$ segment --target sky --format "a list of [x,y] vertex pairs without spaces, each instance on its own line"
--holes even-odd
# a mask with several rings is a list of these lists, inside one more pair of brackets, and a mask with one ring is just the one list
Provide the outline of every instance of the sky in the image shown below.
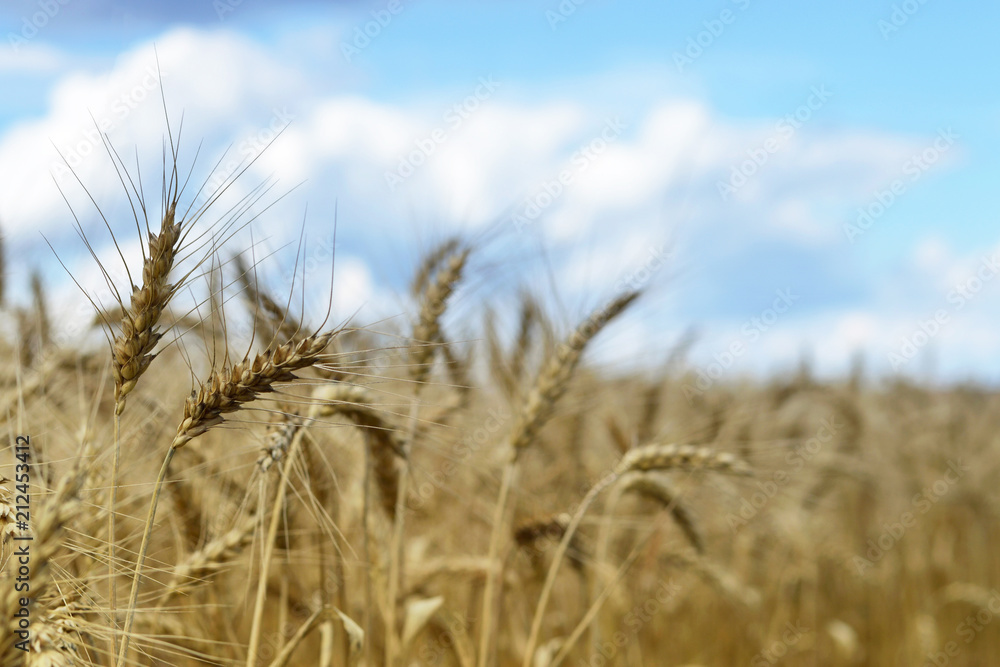
[[[231,243],[242,250],[252,237],[262,276],[278,293],[289,291],[300,236],[306,238],[300,268],[329,288],[330,255],[335,255],[334,310],[372,321],[406,312],[406,281],[420,253],[456,232],[479,243],[475,279],[458,301],[456,319],[481,300],[509,303],[524,285],[543,294],[564,327],[618,291],[639,286],[647,292],[635,317],[609,334],[598,354],[656,366],[691,331],[697,332],[689,362],[704,386],[720,377],[788,371],[807,357],[820,375],[843,375],[860,354],[873,375],[993,383],[1000,378],[1000,205],[990,193],[1000,174],[999,4],[967,1],[769,3],[755,0],[612,2],[598,0],[455,2],[389,0],[361,2],[14,0],[0,6],[0,219],[11,295],[37,267],[63,311],[85,319],[88,307],[55,256],[101,304],[111,297],[76,227],[77,223],[116,281],[127,281],[99,208],[127,258],[140,255],[136,223],[104,138],[142,180],[147,204],[158,209],[166,127],[180,137],[180,163],[198,184],[231,183],[200,224],[224,217],[233,203],[266,187]],[[205,201],[192,186],[187,200]]]

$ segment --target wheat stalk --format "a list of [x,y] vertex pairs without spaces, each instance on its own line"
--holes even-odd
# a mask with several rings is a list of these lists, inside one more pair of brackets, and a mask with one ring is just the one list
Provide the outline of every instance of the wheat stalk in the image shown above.
[[272,556],[281,519],[292,468],[296,462],[306,428],[318,414],[319,406],[314,403],[311,407],[308,421],[295,432],[282,468],[281,477],[273,503],[268,530],[264,542],[264,550],[261,563],[246,660],[247,667],[254,667],[258,658],[264,608],[267,591],[267,582],[269,575]]
[[175,219],[177,201],[174,197],[168,205],[162,219],[159,234],[148,232],[148,252],[144,254],[141,286],[132,285],[132,294],[128,309],[122,304],[123,312],[119,331],[112,342],[112,374],[115,381],[114,391],[115,403],[113,468],[109,496],[108,530],[109,536],[108,554],[109,598],[112,619],[111,652],[115,651],[115,635],[117,608],[117,577],[114,569],[116,542],[116,511],[121,459],[120,419],[126,405],[127,397],[134,389],[139,379],[146,371],[155,356],[153,351],[163,334],[158,328],[160,317],[178,287],[167,282],[179,252],[182,238],[182,223]]
[[328,332],[310,336],[300,341],[293,341],[256,355],[252,361],[247,357],[231,367],[215,371],[186,401],[182,418],[173,441],[169,447],[154,487],[133,577],[123,639],[118,656],[118,667],[124,666],[129,644],[129,635],[134,619],[141,575],[155,516],[160,491],[174,453],[194,438],[224,422],[223,415],[239,410],[248,403],[272,392],[276,383],[291,382],[298,379],[294,372],[320,363],[324,351],[336,332]]
[[387,667],[395,667],[400,645],[397,629],[397,603],[400,586],[405,528],[405,507],[409,486],[409,450],[412,446],[416,433],[419,414],[419,395],[430,373],[435,349],[441,339],[441,318],[453,293],[461,279],[470,252],[468,248],[454,249],[446,260],[441,260],[444,265],[427,285],[422,295],[419,315],[412,334],[412,341],[408,351],[410,377],[414,383],[414,396],[411,405],[405,444],[405,464],[399,476],[394,523],[390,549],[386,622],[387,627],[386,656]]
[[535,610],[532,625],[521,667],[530,667],[530,663],[539,639],[544,614],[561,562],[578,527],[588,509],[601,492],[629,473],[638,471],[699,470],[745,475],[749,473],[749,467],[733,455],[703,447],[695,447],[687,445],[653,443],[632,450],[623,457],[610,473],[596,483],[586,494],[573,516],[553,557],[544,586]]
[[[638,298],[639,292],[629,290],[593,312],[561,343],[540,373],[519,414],[519,418],[507,442],[508,460],[505,466],[497,505],[495,510],[488,556],[492,562],[498,558],[503,537],[509,534],[507,510],[508,499],[513,484],[517,460],[523,450],[533,442],[537,434],[552,415],[556,403],[565,392],[587,345],[605,325],[619,315]],[[488,667],[493,630],[493,619],[496,613],[497,583],[503,572],[490,572],[485,585],[482,613],[484,621],[481,630],[478,659],[479,667]],[[502,571],[502,562],[497,569]]]
[[[679,495],[667,479],[661,475],[651,472],[637,470],[624,474],[613,488],[604,510],[604,518],[600,523],[595,560],[598,575],[594,582],[594,598],[599,599],[598,585],[604,575],[615,509],[622,495],[632,492],[659,502],[667,511],[691,544],[699,554],[704,553],[704,541],[700,530],[691,512],[681,501]],[[602,630],[600,622],[595,622],[592,630],[593,638],[588,644],[592,646],[600,645],[602,638]]]

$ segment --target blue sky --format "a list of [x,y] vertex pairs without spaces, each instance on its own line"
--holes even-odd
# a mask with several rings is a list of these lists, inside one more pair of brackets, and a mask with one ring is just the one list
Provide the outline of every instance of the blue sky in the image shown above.
[[[518,281],[557,282],[552,298],[568,324],[627,279],[648,284],[651,292],[636,322],[617,331],[615,349],[666,349],[691,325],[701,332],[691,360],[699,371],[762,372],[793,367],[805,350],[823,373],[841,373],[859,349],[877,372],[992,381],[1000,375],[1000,280],[992,281],[1000,237],[994,184],[1000,176],[1000,101],[997,70],[1000,6],[984,2],[909,2],[771,3],[748,0],[711,2],[290,2],[189,0],[175,2],[6,2],[0,12],[0,211],[14,284],[38,265],[53,284],[66,282],[39,233],[43,231],[78,276],[96,280],[50,174],[63,154],[88,145],[93,120],[106,120],[114,146],[138,152],[147,178],[155,174],[164,128],[158,96],[162,82],[172,116],[184,110],[186,147],[203,138],[206,157],[226,150],[257,158],[244,187],[273,176],[279,193],[303,183],[254,223],[254,234],[274,247],[297,240],[302,220],[318,248],[329,239],[334,204],[338,205],[338,302],[344,310],[365,307],[375,316],[401,310],[401,285],[417,251],[455,230],[493,234],[480,266],[491,293],[513,292]],[[135,236],[115,175],[96,151],[81,157],[77,172],[93,191],[120,235]],[[111,248],[72,178],[55,174],[102,253]],[[797,297],[764,331],[752,322],[769,317],[781,289]],[[288,120],[292,123],[266,151],[259,150]],[[736,342],[747,348],[729,363],[726,353]],[[859,227],[859,209],[868,212],[869,227]],[[409,163],[414,173],[390,182]],[[154,44],[163,76],[155,79]],[[212,160],[200,158],[203,179]]]

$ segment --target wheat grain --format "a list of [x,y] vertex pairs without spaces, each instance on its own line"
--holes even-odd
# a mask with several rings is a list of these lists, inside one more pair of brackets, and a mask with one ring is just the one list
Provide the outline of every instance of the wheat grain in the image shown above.
[[250,543],[258,520],[254,515],[248,515],[237,522],[233,528],[206,543],[202,548],[190,554],[183,560],[174,566],[169,582],[165,586],[160,604],[161,608],[173,596],[180,594],[220,569],[240,554],[245,546]]
[[135,387],[140,376],[147,370],[155,355],[153,351],[163,334],[158,328],[159,318],[179,285],[168,284],[168,278],[178,254],[182,236],[182,223],[175,220],[176,201],[171,201],[162,219],[159,233],[148,232],[148,252],[143,261],[142,274],[143,282],[141,286],[133,286],[130,303],[121,320],[120,331],[113,341],[113,363],[112,370],[115,382],[116,413],[120,415],[124,410],[127,396]]
[[460,242],[457,237],[452,237],[438,244],[423,256],[411,282],[411,294],[415,297],[420,297],[429,287],[431,278],[446,259],[454,254],[459,250]]
[[293,372],[321,363],[323,353],[336,332],[313,335],[299,341],[291,341],[274,349],[257,354],[252,361],[248,357],[230,367],[215,372],[186,400],[183,416],[171,445],[172,449],[181,448],[191,440],[223,422],[222,415],[237,411],[247,404],[274,390],[273,384],[293,381],[299,378]]
[[453,252],[444,263],[444,267],[437,273],[433,281],[428,283],[426,290],[422,294],[420,312],[412,334],[413,341],[409,348],[410,373],[412,380],[420,385],[426,381],[430,371],[430,364],[441,336],[441,325],[440,318],[444,314],[448,301],[460,280],[469,254],[469,249],[462,249]]
[[539,375],[520,413],[519,419],[510,438],[510,445],[516,456],[534,441],[536,435],[553,413],[555,404],[568,388],[569,382],[586,346],[603,327],[620,314],[639,297],[639,292],[632,291],[623,294],[594,312],[558,347],[556,352]]
[[619,476],[631,471],[671,470],[694,471],[704,470],[742,475],[750,474],[750,467],[737,457],[727,452],[719,452],[710,448],[672,443],[651,443],[631,450],[624,456],[615,468],[615,473]]

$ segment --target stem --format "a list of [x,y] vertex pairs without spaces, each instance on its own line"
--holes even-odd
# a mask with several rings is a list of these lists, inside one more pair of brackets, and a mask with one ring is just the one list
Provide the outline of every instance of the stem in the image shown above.
[[[372,633],[372,613],[374,597],[374,584],[372,574],[373,559],[371,549],[370,503],[371,487],[371,469],[373,464],[370,449],[370,438],[367,430],[363,430],[365,465],[365,475],[363,489],[363,509],[362,513],[363,531],[363,544],[365,568],[365,638],[365,665],[374,665]],[[349,653],[346,653],[344,665],[348,664]]]
[[[343,555],[338,548],[336,555],[337,599],[337,608],[342,609],[349,608],[348,605],[346,588],[347,582],[344,570],[344,562]],[[350,655],[350,647],[345,633],[335,632],[333,641],[335,651],[339,646],[339,654],[343,657],[344,664],[348,664]],[[334,633],[334,627],[332,619],[330,622],[330,631]],[[332,655],[329,663],[320,667],[330,667],[332,664]]]
[[[317,534],[317,547],[320,555],[319,564],[319,587],[321,598],[321,608],[326,609],[332,608],[329,589],[330,584],[327,571],[328,565],[328,560],[325,535],[324,537],[321,527]],[[320,627],[321,641],[320,657],[318,663],[319,667],[331,667],[336,643],[341,637],[341,633],[334,633],[334,627],[332,618],[326,618]],[[343,601],[342,591],[343,585],[342,566],[339,554],[334,554],[337,556],[336,581],[339,596],[337,608],[342,608]],[[339,513],[334,510],[333,514],[339,517]]]
[[487,562],[489,567],[484,589],[482,613],[483,623],[481,628],[478,667],[487,667],[489,660],[489,652],[493,630],[493,620],[496,604],[498,582],[502,576],[503,562],[495,563],[498,559],[503,536],[508,532],[505,527],[506,509],[516,469],[515,460],[513,455],[505,467],[501,485],[500,493],[494,515]]
[[170,447],[167,452],[155,483],[153,494],[147,516],[140,548],[134,571],[121,646],[116,663],[116,667],[123,667],[128,652],[131,631],[135,613],[142,568],[146,557],[154,521],[158,500],[170,464],[176,448]]
[[614,577],[604,588],[591,605],[587,612],[569,636],[564,642],[548,667],[557,667],[563,662],[577,642],[584,634],[594,620],[613,591],[637,559],[642,550],[656,531],[664,523],[662,516],[633,548],[629,555],[618,569]]
[[278,626],[279,630],[276,649],[280,652],[284,647],[285,642],[284,631],[287,626],[288,618],[288,587],[287,562],[281,565],[281,580],[279,594],[278,617]]
[[[604,565],[607,559],[613,518],[614,513],[621,498],[621,485],[615,487],[609,496],[603,511],[603,519],[600,523],[594,557],[596,575],[593,587],[593,592],[596,596],[601,581],[604,577]],[[592,625],[589,646],[593,647],[602,641],[602,634],[601,619],[596,618]]]
[[321,640],[321,649],[319,663],[319,667],[331,667],[333,658],[335,651],[334,647],[335,639],[340,633],[335,633],[334,625],[332,620],[325,620],[320,628]]
[[120,416],[118,406],[116,405],[114,420],[114,445],[112,479],[109,494],[108,529],[108,565],[110,629],[109,645],[110,649],[109,656],[117,656],[117,587],[115,567],[116,553],[116,511],[120,464]]
[[249,643],[247,653],[247,667],[254,667],[259,646],[264,607],[267,591],[267,581],[277,533],[281,518],[290,473],[302,441],[306,426],[304,423],[295,434],[286,456],[285,464],[282,470],[282,477],[276,492],[269,525],[268,534],[265,540],[260,573],[259,577]]
[[411,405],[407,436],[404,450],[407,454],[403,468],[400,472],[395,511],[395,519],[390,552],[390,565],[387,596],[386,641],[386,667],[394,667],[399,649],[397,630],[397,615],[396,604],[400,587],[405,527],[405,515],[410,473],[410,454],[415,436],[419,407],[418,392]]
[[522,667],[531,667],[532,660],[538,641],[545,610],[552,591],[561,562],[578,527],[588,508],[602,491],[617,480],[619,475],[617,472],[612,472],[593,486],[581,501],[580,505],[567,527],[555,553],[546,578],[543,589],[536,607],[530,633],[522,663]]
[[326,608],[321,608],[312,614],[291,638],[289,642],[281,649],[279,653],[269,666],[272,667],[285,667],[289,662],[293,653],[306,637],[316,626],[321,624],[328,615]]

